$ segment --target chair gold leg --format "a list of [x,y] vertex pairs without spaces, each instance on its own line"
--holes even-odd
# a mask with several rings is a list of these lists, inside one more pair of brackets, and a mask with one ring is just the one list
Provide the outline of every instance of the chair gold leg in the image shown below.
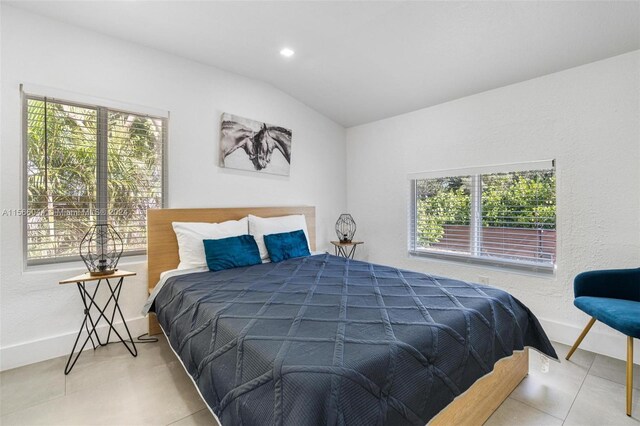
[[632,409],[632,402],[633,380],[633,337],[628,336],[627,351],[627,358],[626,381],[626,414],[631,417]]
[[581,343],[584,338],[590,330],[596,320],[593,316],[582,332],[568,353],[565,359],[569,361],[570,358]]

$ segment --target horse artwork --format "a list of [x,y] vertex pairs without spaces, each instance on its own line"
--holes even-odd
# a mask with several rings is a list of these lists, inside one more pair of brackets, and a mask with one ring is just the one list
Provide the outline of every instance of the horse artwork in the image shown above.
[[292,133],[289,129],[225,113],[221,117],[220,166],[226,168],[240,169],[289,176],[291,156]]

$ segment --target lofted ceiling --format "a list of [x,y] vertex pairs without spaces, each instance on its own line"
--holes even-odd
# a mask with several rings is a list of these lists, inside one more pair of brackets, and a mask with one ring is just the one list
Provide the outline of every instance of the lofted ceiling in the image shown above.
[[[272,84],[337,122],[348,127],[396,115],[624,53],[640,48],[640,1],[426,1],[420,2],[390,1],[380,2],[358,1],[280,2],[260,1],[8,1],[6,3],[71,24],[151,47]],[[285,46],[295,49],[295,55],[287,60],[278,53]]]

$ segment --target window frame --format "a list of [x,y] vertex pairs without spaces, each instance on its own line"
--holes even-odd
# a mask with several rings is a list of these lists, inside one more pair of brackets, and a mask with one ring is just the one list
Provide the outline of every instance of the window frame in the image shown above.
[[[63,103],[67,105],[96,110],[97,126],[96,155],[97,166],[96,176],[96,186],[100,189],[100,170],[107,170],[98,166],[102,162],[107,162],[108,128],[100,130],[100,123],[105,123],[104,119],[111,112],[129,113],[143,117],[162,120],[163,124],[162,141],[162,154],[161,165],[162,169],[161,184],[162,197],[161,208],[165,208],[168,204],[168,152],[169,112],[143,107],[130,106],[122,103],[69,93],[68,96],[58,90],[34,86],[34,90],[28,90],[21,84],[22,140],[22,171],[21,175],[22,207],[22,240],[24,269],[42,265],[49,265],[81,261],[80,255],[68,256],[60,256],[42,259],[29,259],[28,244],[28,222],[29,216],[28,193],[28,145],[29,141],[28,132],[28,100],[36,100]],[[107,194],[97,188],[96,199],[96,209],[100,208],[101,202],[108,203]],[[146,255],[146,249],[126,251],[126,247],[120,257],[128,257]],[[46,95],[47,92],[53,92],[54,97]],[[102,179],[108,179],[108,172]],[[142,110],[147,112],[136,112]],[[100,158],[101,153],[104,158]]]
[[[548,170],[553,169],[557,179],[556,166],[555,160],[545,160],[533,162],[509,164],[461,169],[442,170],[431,172],[409,174],[410,192],[408,234],[408,253],[410,257],[421,258],[429,258],[473,265],[486,266],[517,271],[545,274],[555,274],[558,262],[557,239],[556,240],[556,255],[553,264],[547,264],[513,259],[482,256],[478,255],[478,244],[481,244],[482,220],[478,206],[481,202],[481,186],[477,182],[485,175],[537,170]],[[417,225],[418,219],[417,198],[417,180],[430,179],[457,176],[469,176],[473,183],[470,206],[470,231],[469,254],[446,252],[417,247]],[[556,181],[556,207],[557,205],[557,180]],[[558,222],[556,212],[556,231]]]

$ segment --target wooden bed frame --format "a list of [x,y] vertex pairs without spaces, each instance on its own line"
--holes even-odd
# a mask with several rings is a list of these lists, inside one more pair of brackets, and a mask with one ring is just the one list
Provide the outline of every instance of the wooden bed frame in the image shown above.
[[[315,207],[302,206],[296,207],[217,208],[175,209],[149,209],[147,214],[148,289],[150,293],[158,282],[161,272],[177,268],[179,261],[177,240],[171,222],[220,222],[240,219],[250,214],[262,217],[272,217],[296,214],[305,214],[311,250],[316,250]],[[484,423],[528,373],[528,349],[516,352],[510,357],[500,360],[495,366],[493,372],[482,377],[463,394],[459,396],[430,421],[429,425],[441,426],[458,425],[480,425]],[[162,333],[154,314],[149,314],[149,335]]]

